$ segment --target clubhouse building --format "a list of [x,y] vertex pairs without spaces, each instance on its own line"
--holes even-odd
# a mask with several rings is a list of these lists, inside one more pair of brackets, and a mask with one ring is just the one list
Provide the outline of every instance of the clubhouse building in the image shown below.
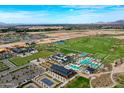
[[73,70],[64,68],[65,67],[55,64],[53,64],[48,71],[49,74],[54,78],[62,82],[64,82],[68,79],[75,75],[77,73]]

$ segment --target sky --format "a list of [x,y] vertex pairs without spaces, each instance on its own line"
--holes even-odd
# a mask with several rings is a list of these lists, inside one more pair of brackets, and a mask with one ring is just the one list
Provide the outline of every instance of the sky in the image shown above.
[[122,5],[118,6],[120,5],[113,6],[115,5],[103,5],[105,6],[99,5],[91,5],[93,6],[87,5],[81,5],[83,6],[75,5],[1,5],[0,8],[0,22],[9,23],[14,23],[31,24],[81,24],[88,23],[105,22],[109,22],[119,20],[124,20],[124,6]]

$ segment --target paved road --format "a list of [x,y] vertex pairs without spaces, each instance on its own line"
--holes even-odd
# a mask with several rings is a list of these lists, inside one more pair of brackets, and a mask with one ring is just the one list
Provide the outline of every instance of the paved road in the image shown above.
[[[37,66],[33,64],[29,64],[22,66],[17,68],[17,67],[14,69],[8,71],[8,73],[6,70],[6,73],[3,73],[4,77],[1,77],[1,85],[0,83],[1,86],[0,87],[16,87],[22,85],[24,83],[28,82],[29,81],[36,76],[41,74],[45,72],[44,71],[41,67],[37,67]],[[19,69],[24,67],[27,66],[29,67],[27,68],[21,69]],[[18,69],[20,70],[10,73],[12,71],[17,70]],[[31,65],[29,66],[27,65]],[[13,78],[14,77],[16,78]]]

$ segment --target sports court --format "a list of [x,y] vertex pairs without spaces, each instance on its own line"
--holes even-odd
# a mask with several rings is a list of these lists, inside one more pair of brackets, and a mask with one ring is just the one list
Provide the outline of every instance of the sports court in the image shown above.
[[40,86],[40,87],[49,88],[47,87],[52,88],[53,88],[57,86],[60,82],[58,82],[58,81],[54,79],[50,76],[47,74],[42,74],[44,75],[40,75],[34,78],[33,81],[34,82]]

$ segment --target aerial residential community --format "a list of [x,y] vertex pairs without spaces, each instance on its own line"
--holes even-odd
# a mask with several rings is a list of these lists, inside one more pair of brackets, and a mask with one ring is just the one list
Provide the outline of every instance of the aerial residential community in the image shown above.
[[[92,24],[91,23],[81,24],[83,23],[76,24],[78,23],[58,24],[40,24],[38,23],[32,24],[27,23],[23,24],[17,24],[13,23],[13,24],[0,23],[0,88],[123,88],[124,86],[124,20],[115,20],[117,21],[105,22],[100,22]],[[70,9],[69,6],[44,6],[47,7],[52,7],[50,8],[56,7],[64,9]],[[109,9],[116,8],[116,6],[103,6]],[[72,12],[76,11],[77,8],[74,8]],[[10,9],[15,6],[10,6],[9,5]],[[0,9],[4,9],[3,5]],[[20,7],[17,7],[19,12]],[[120,8],[124,8],[122,5]],[[25,5],[21,7],[26,7]],[[101,9],[104,7],[99,7]],[[39,9],[38,7],[35,9]],[[53,9],[51,12],[55,10]],[[57,11],[59,10],[54,9]],[[95,8],[90,8],[93,9]]]

